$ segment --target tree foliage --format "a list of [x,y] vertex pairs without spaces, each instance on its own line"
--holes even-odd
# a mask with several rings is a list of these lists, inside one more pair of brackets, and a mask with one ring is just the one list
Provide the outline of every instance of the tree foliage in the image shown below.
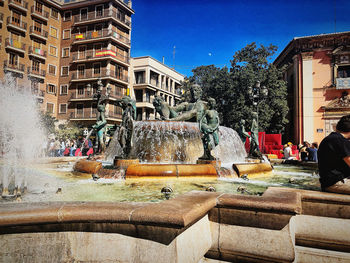
[[258,105],[259,123],[259,130],[269,133],[281,133],[288,122],[286,118],[288,112],[287,99],[287,88],[286,83],[282,78],[283,69],[277,69],[269,60],[277,50],[276,46],[271,45],[267,47],[263,46],[257,47],[255,43],[252,43],[235,53],[231,61],[231,67],[229,70],[227,67],[219,68],[212,65],[198,67],[192,70],[193,76],[186,79],[191,83],[197,83],[202,86],[204,98],[213,97],[217,102],[217,111],[219,112],[222,125],[236,129],[238,129],[240,119],[245,119],[250,127],[252,119],[252,112],[256,111],[257,107],[253,105],[251,98],[248,92],[248,87],[253,86],[258,81],[268,89],[268,95],[266,99],[261,100]]

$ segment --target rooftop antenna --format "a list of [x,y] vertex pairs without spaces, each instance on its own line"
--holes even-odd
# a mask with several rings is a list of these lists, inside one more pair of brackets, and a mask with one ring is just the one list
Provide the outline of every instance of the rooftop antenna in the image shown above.
[[175,70],[175,55],[176,51],[176,47],[174,44],[173,51],[173,67]]
[[162,60],[163,65],[165,61],[164,56],[163,55]]
[[334,0],[334,31],[336,34],[336,0]]

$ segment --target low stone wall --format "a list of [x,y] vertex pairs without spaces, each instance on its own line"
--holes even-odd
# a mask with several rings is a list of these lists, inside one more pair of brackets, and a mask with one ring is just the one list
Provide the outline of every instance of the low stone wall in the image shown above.
[[236,195],[194,191],[160,203],[59,202],[53,203],[9,203],[0,205],[0,262],[187,262],[335,262],[350,262],[350,200],[349,196],[285,188],[270,188],[261,196]]

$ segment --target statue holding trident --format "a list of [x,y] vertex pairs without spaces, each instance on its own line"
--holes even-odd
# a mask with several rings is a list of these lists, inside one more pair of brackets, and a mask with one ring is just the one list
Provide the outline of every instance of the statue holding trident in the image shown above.
[[250,146],[249,157],[252,158],[257,158],[262,159],[262,154],[259,148],[259,141],[258,132],[259,134],[258,127],[258,121],[257,123],[258,116],[257,112],[253,112],[253,119],[251,127],[251,137]]
[[105,113],[105,109],[109,99],[109,88],[106,89],[106,94],[102,94],[103,86],[101,79],[98,79],[97,84],[98,85],[97,92],[93,95],[93,99],[98,101],[97,102],[97,114],[96,123],[92,127],[96,132],[96,137],[95,149],[95,153],[104,153],[106,147],[104,138],[105,128],[107,123]]
[[208,102],[208,110],[205,110],[204,114],[199,123],[199,128],[202,133],[202,140],[203,144],[204,152],[203,156],[199,158],[205,160],[215,160],[215,159],[211,154],[211,150],[215,148],[219,143],[219,137],[218,133],[219,123],[219,118],[218,113],[215,109],[216,103],[215,99],[209,97]]
[[123,96],[122,99],[118,99],[115,103],[115,105],[121,107],[123,110],[122,118],[122,122],[119,128],[118,135],[118,141],[122,149],[122,155],[117,157],[123,158],[121,159],[126,159],[130,158],[130,154],[132,145],[131,146],[133,131],[133,122],[136,118],[136,102],[128,96]]

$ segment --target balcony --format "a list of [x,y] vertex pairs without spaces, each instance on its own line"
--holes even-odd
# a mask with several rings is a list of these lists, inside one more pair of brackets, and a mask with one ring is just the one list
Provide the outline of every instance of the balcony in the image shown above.
[[80,62],[87,62],[98,61],[102,60],[111,59],[116,62],[123,62],[124,65],[128,66],[129,64],[129,58],[130,57],[119,54],[119,53],[112,50],[108,50],[94,51],[90,50],[90,51],[81,52],[77,52],[73,53],[72,57],[72,61],[77,63]]
[[18,40],[14,40],[10,38],[6,38],[5,43],[5,48],[14,51],[24,54],[25,52],[25,48],[27,46]]
[[48,22],[49,16],[49,12],[43,10],[35,7],[36,6],[31,6],[31,15],[36,18],[37,18],[46,22]]
[[73,92],[70,97],[69,100],[70,101],[89,101],[93,100],[93,94],[89,92],[84,92],[84,94],[78,94],[75,92]]
[[115,81],[121,82],[125,84],[129,83],[128,82],[128,76],[122,74],[118,74],[114,71],[109,70],[105,69],[101,69],[99,73],[95,73],[91,70],[85,70],[84,74],[78,74],[75,72],[73,73],[71,78],[71,82],[76,82],[90,80],[97,80],[98,78],[105,79],[111,79]]
[[41,49],[30,46],[29,49],[29,56],[31,56],[39,59],[46,60],[47,56],[47,52]]
[[121,35],[118,32],[109,30],[107,29],[103,29],[105,30],[95,31],[89,31],[85,33],[77,34],[74,35],[74,38],[73,43],[75,44],[92,43],[90,42],[100,41],[106,39],[106,40],[110,38],[113,40],[115,40],[125,46],[129,48],[130,46],[130,41],[128,38]]
[[9,7],[12,7],[17,9],[23,12],[27,12],[28,10],[28,2],[21,0],[9,0],[8,3]]
[[336,89],[350,89],[350,78],[336,78]]
[[22,33],[26,33],[27,29],[27,23],[26,23],[22,21],[18,21],[16,18],[12,17],[7,17],[7,24],[8,28],[12,28],[13,29],[21,32]]
[[48,39],[48,32],[42,29],[37,29],[36,27],[32,26],[30,26],[30,31],[29,31],[31,36],[38,38],[45,41]]
[[9,61],[5,60],[4,63],[4,71],[5,73],[8,72],[16,73],[22,76],[22,78],[24,73],[25,67],[25,65],[23,64],[18,64],[20,63],[14,64],[9,63]]
[[119,24],[129,29],[130,29],[131,25],[131,21],[125,17],[126,16],[121,13],[116,11],[104,10],[104,12],[99,14],[95,12],[90,12],[86,14],[83,15],[79,14],[74,16],[74,25],[80,25],[84,24],[100,22],[111,19],[118,23]]
[[92,111],[92,109],[90,108],[85,108],[81,110],[80,109],[75,112],[70,112],[69,119],[72,120],[96,120],[97,115],[96,112]]
[[39,79],[43,81],[45,80],[46,72],[45,70],[41,70],[30,67],[27,68],[27,73],[29,77]]

